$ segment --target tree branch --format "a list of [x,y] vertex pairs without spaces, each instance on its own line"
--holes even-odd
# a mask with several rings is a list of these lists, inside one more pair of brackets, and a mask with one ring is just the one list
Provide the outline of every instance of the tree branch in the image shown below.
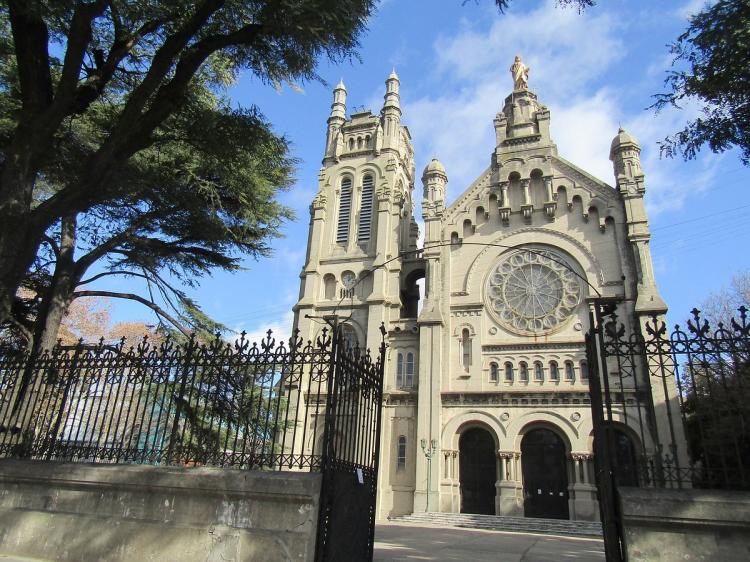
[[79,281],[77,285],[79,286],[91,283],[103,277],[113,275],[123,275],[139,277],[143,278],[147,278],[144,274],[138,273],[126,270],[114,270],[100,273],[89,278],[85,280]]
[[61,76],[58,85],[53,106],[60,106],[55,109],[64,113],[76,90],[84,58],[92,36],[92,21],[103,13],[106,7],[106,2],[101,0],[91,3],[78,3],[75,9],[67,36],[66,48]]
[[58,245],[54,239],[46,234],[41,238],[49,245],[53,251],[56,257],[59,258],[60,254],[60,250]]
[[100,297],[116,298],[136,301],[150,308],[160,317],[165,319],[187,337],[191,337],[191,331],[184,327],[173,317],[165,311],[157,304],[136,294],[94,290],[86,290],[82,291],[77,291],[73,293],[73,298],[101,296]]
[[8,6],[18,71],[23,109],[32,115],[42,110],[48,106],[52,98],[52,80],[50,72],[48,47],[49,33],[38,6],[36,8],[27,0],[9,0]]

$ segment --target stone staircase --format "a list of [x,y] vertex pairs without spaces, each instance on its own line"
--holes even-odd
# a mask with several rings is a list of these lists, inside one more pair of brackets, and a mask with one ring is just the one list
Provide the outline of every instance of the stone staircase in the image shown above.
[[428,512],[430,513],[418,513],[390,518],[390,522],[447,527],[456,527],[488,530],[544,533],[560,535],[602,538],[602,528],[599,522],[576,521],[553,519],[529,518],[472,514],[444,513]]

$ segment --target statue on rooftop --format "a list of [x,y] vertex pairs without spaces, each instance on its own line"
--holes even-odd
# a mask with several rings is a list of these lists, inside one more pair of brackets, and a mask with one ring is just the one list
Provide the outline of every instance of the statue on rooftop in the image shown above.
[[510,71],[513,77],[514,85],[514,90],[524,90],[528,89],[528,82],[529,68],[522,61],[520,56],[516,55],[513,65],[510,67]]

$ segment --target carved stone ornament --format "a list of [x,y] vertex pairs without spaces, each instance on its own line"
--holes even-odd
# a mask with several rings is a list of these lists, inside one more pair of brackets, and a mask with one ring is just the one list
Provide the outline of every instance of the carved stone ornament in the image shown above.
[[486,292],[490,313],[507,329],[520,334],[545,334],[559,328],[571,316],[581,299],[581,283],[562,256],[549,250],[527,250],[523,249],[512,253],[504,258],[492,269],[487,281]]
[[593,454],[592,454],[588,452],[571,452],[570,456],[572,460],[579,461],[587,461],[593,459]]

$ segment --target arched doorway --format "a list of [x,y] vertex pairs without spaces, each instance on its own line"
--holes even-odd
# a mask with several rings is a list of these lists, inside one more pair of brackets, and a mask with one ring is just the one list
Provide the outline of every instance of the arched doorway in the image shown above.
[[525,434],[521,443],[522,465],[524,488],[524,516],[529,517],[564,519],[569,519],[568,498],[568,486],[566,464],[566,453],[565,446],[561,438],[554,432],[545,428],[538,428],[530,431]]
[[462,433],[459,440],[459,456],[461,503],[461,513],[495,514],[495,493],[496,471],[495,443],[493,437],[487,430],[480,428],[471,428]]
[[614,452],[615,460],[613,469],[616,481],[619,486],[638,486],[638,474],[637,459],[634,444],[628,435],[623,431],[615,428],[613,434],[615,451]]

